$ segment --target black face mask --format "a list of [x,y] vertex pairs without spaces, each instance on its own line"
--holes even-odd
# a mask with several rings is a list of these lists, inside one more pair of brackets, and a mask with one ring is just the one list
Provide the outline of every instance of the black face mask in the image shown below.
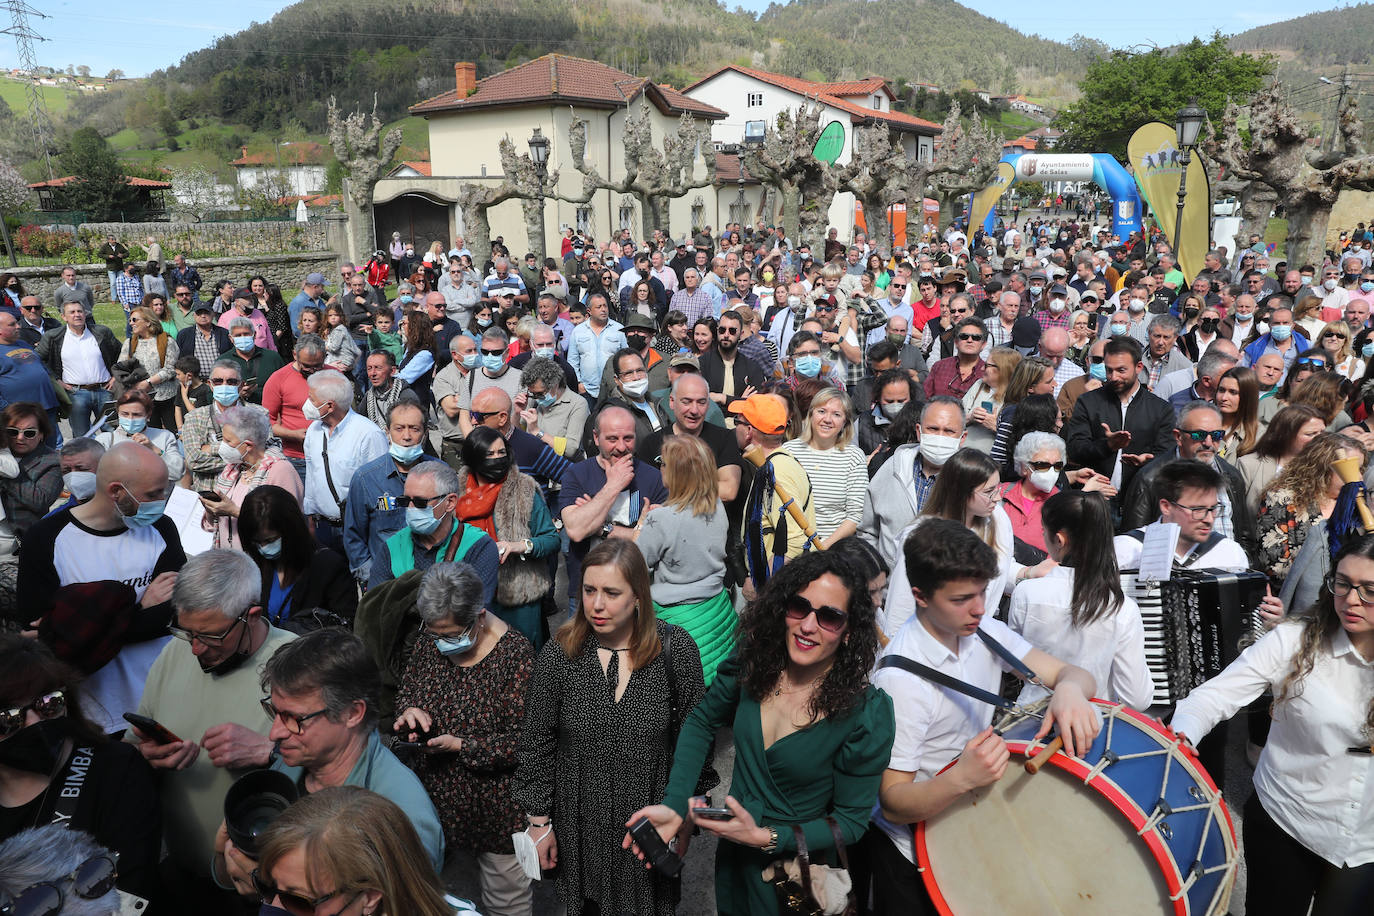
[[201,665],[203,672],[215,676],[223,676],[236,670],[242,666],[252,654],[250,649],[251,641],[249,637],[250,625],[246,621],[241,624],[235,624],[241,627],[236,650],[231,654],[221,661],[208,667],[202,661]]
[[18,730],[12,737],[0,742],[0,763],[18,770],[48,776],[56,769],[63,743],[70,735],[70,722],[64,716],[51,719],[43,720]]
[[647,346],[649,338],[644,334],[626,334],[626,339],[628,347],[635,350],[642,350]]
[[482,459],[476,470],[484,479],[495,482],[500,482],[505,480],[511,468],[511,459],[509,455],[498,457],[489,457]]
[[1194,307],[1189,307],[1184,309],[1185,318],[1191,319],[1197,316],[1199,310]]

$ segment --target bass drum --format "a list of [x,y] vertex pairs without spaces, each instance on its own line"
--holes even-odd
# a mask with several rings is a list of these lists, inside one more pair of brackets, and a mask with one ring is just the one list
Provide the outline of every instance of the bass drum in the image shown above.
[[[1227,913],[1237,862],[1235,833],[1230,815],[1213,781],[1168,728],[1158,721],[1120,705],[1094,700],[1104,725],[1083,759],[1057,751],[1038,774],[1031,775],[1021,764],[1045,747],[1032,739],[1041,721],[1023,711],[1006,714],[996,725],[1010,748],[1011,760],[1002,779],[969,795],[937,816],[915,827],[915,848],[923,879],[939,912],[945,916],[984,916],[996,913],[1059,914],[1063,916],[1210,916]],[[1030,709],[1043,713],[1047,700]]]

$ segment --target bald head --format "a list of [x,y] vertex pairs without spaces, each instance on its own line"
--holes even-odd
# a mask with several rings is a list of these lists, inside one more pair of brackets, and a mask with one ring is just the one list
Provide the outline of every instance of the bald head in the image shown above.
[[1067,331],[1058,327],[1052,327],[1044,330],[1041,335],[1039,346],[1042,353],[1054,353],[1062,356],[1069,344],[1069,337]]
[[492,387],[484,389],[474,396],[472,402],[472,410],[486,414],[509,412],[513,406],[512,399],[504,390]]
[[132,500],[140,503],[162,499],[167,487],[167,468],[160,456],[152,449],[130,440],[115,445],[102,456],[97,467],[97,487],[92,502],[118,505],[122,514],[131,515],[138,510]]

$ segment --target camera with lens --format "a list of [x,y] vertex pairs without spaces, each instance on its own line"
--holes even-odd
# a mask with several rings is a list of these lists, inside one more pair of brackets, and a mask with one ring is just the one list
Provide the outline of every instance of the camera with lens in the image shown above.
[[251,858],[256,859],[259,855],[261,834],[300,796],[294,781],[284,773],[269,768],[249,772],[234,782],[225,797],[224,811],[226,832],[235,847]]

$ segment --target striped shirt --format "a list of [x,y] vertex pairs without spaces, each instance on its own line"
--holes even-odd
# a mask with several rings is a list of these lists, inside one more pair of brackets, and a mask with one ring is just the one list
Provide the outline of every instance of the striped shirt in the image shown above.
[[703,317],[716,317],[714,302],[710,294],[699,285],[695,290],[689,291],[683,288],[674,293],[669,304],[670,310],[679,310],[687,317],[687,324],[689,328],[693,326],[697,320]]
[[868,481],[865,456],[853,441],[845,448],[817,449],[798,438],[784,443],[783,448],[791,454],[805,470],[811,482],[811,505],[814,511],[817,534],[823,539],[830,537],[843,522],[850,520],[856,527],[862,520]]

